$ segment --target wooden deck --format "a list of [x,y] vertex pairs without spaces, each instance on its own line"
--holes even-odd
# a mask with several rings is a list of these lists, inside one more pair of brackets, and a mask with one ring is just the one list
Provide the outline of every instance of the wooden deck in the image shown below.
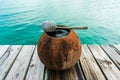
[[82,54],[79,61],[77,63],[74,67],[68,70],[64,71],[57,72],[52,70],[47,69],[40,61],[38,58],[37,53],[36,45],[0,45],[0,80],[120,80],[120,45],[82,45]]

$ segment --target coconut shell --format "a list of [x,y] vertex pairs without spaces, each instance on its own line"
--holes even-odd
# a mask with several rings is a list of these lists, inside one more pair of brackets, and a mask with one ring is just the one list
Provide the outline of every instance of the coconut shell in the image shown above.
[[74,31],[72,30],[70,30],[69,34],[66,36],[62,38],[58,38],[47,35],[47,34],[45,31],[40,38],[39,42],[38,43],[37,52],[38,50],[38,55],[42,63],[49,69],[60,71],[58,70],[64,70],[69,69],[69,68],[74,66],[77,62],[80,57],[81,52],[81,48],[80,41],[78,37]]

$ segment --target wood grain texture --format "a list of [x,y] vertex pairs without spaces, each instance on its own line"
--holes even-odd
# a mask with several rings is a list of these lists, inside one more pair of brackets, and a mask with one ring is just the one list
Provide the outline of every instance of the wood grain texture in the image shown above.
[[26,78],[26,80],[43,80],[44,70],[44,66],[41,62],[38,57],[37,48],[36,48],[31,62],[29,68]]
[[118,53],[120,56],[120,51],[113,45],[109,45],[113,50],[114,48],[114,51]]
[[89,47],[97,62],[104,73],[107,79],[110,80],[120,80],[120,72],[113,62],[112,62],[103,50],[99,45],[89,45]]
[[13,45],[15,46],[10,46],[9,48],[0,59],[0,80],[3,80],[7,74],[9,70],[14,62],[15,59],[19,53],[20,49],[21,51],[22,46],[20,44],[19,46]]
[[115,46],[120,52],[120,45],[114,45]]
[[81,72],[81,67],[79,65],[79,60],[76,65],[73,67],[67,70],[59,71],[52,70],[48,69],[47,68],[45,72],[45,76],[44,80],[85,80],[85,78],[82,71]]
[[2,57],[5,52],[9,47],[11,45],[0,45],[0,59]]
[[80,61],[80,59],[75,66],[74,66],[76,70],[78,77],[79,80],[86,80],[86,78],[83,71]]
[[47,71],[47,77],[46,75],[47,78],[45,79],[50,80],[79,80],[77,73],[75,69],[75,67],[73,67],[67,70],[61,71],[56,71],[48,69],[46,69]]
[[94,59],[94,58],[88,48],[87,45],[82,45],[82,53],[80,59],[83,70],[85,74],[87,80],[105,80],[105,78],[99,67]]
[[24,45],[26,46],[18,45],[0,45],[0,56],[1,54],[0,61],[0,80],[106,80],[104,79],[111,80],[120,80],[120,68],[119,70],[120,64],[120,54],[118,53],[120,48],[119,49],[119,45],[100,45],[82,45],[82,54],[80,58],[80,59],[75,66],[67,70],[61,71],[56,71],[45,68],[43,64],[40,61],[37,54],[37,47],[34,46],[36,45]]
[[34,51],[35,46],[33,45],[26,45],[25,47],[24,45],[21,51],[15,61],[10,71],[6,77],[5,80],[23,80],[25,76],[29,63],[32,55]]
[[103,46],[102,44],[102,47],[108,55],[116,65],[120,71],[120,56],[114,49],[107,45],[105,45]]
[[116,52],[120,55],[120,45],[110,45]]

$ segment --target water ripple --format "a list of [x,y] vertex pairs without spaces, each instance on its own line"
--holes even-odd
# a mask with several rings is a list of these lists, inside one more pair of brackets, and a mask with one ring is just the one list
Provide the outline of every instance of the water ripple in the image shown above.
[[120,5],[120,1],[118,0],[91,0],[87,1],[83,0],[39,0],[15,0],[17,1],[9,0],[0,0],[0,39],[0,44],[37,44],[39,38],[43,32],[41,25],[44,20],[52,20],[56,21],[57,24],[63,24],[69,26],[80,26],[84,25],[89,27],[89,29],[85,31],[83,30],[75,30],[75,31],[83,44],[120,44],[120,11],[119,9]]

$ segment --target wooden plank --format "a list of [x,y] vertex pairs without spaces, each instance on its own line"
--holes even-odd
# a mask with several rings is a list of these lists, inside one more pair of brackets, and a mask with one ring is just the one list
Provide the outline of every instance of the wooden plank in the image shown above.
[[0,45],[0,59],[2,56],[3,55],[10,45]]
[[45,79],[50,80],[79,80],[77,73],[75,69],[75,67],[73,67],[67,70],[61,71],[56,71],[48,69],[47,70],[47,77],[46,75],[47,78]]
[[99,67],[94,59],[94,58],[88,48],[87,45],[82,45],[82,53],[80,59],[83,70],[85,74],[87,80],[106,80],[104,76]]
[[75,67],[73,67],[68,70],[64,71],[64,79],[67,80],[78,80],[79,79],[77,73],[75,69]]
[[109,56],[119,69],[120,69],[120,56],[114,49],[107,45],[105,45],[103,46],[102,44],[102,47]]
[[120,51],[120,45],[112,45],[115,47]]
[[15,62],[12,67],[10,71],[5,79],[6,80],[23,80],[25,76],[26,72],[28,68],[28,66],[30,62],[30,60],[34,51],[35,46],[31,45],[26,45],[25,47],[24,45],[16,60],[15,61]]
[[83,71],[80,60],[79,60],[75,66],[75,67],[78,77],[79,80],[86,80],[86,78]]
[[7,74],[13,63],[20,50],[22,46],[20,44],[19,46],[17,45],[15,46],[10,46],[9,48],[0,59],[0,80],[3,80],[6,74]]
[[71,69],[60,71],[51,70],[47,68],[46,67],[45,72],[44,77],[45,75],[44,79],[45,80],[85,80],[85,78],[81,70],[81,67],[79,65],[79,60],[75,66],[70,68]]
[[100,46],[96,45],[89,45],[89,47],[91,51],[94,56],[100,67],[104,73],[105,75],[108,80],[120,80],[120,72],[113,62],[112,62],[103,50],[102,50]]
[[120,51],[114,46],[112,45],[108,45],[113,49],[120,55]]
[[38,57],[37,51],[37,47],[36,47],[32,60],[30,64],[28,72],[26,78],[26,80],[43,80],[44,70],[44,66],[41,62]]

